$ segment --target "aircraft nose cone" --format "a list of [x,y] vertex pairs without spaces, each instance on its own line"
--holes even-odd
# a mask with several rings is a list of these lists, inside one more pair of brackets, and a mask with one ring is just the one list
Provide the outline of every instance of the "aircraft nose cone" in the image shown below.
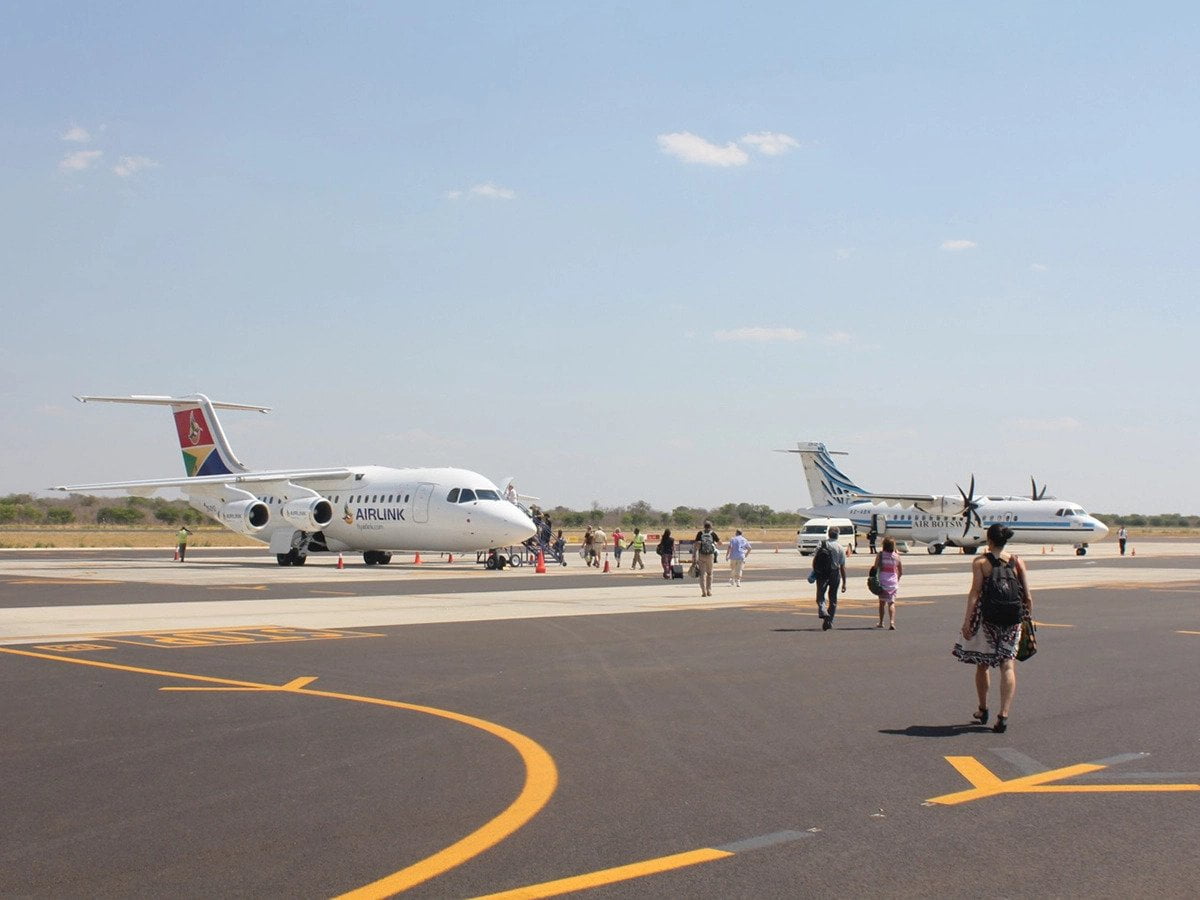
[[509,503],[504,502],[496,509],[489,512],[489,525],[493,533],[492,541],[498,546],[521,543],[536,533],[532,520],[516,507]]
[[1095,524],[1096,536],[1096,541],[1103,540],[1109,532],[1109,528],[1104,523],[1097,519],[1093,519]]

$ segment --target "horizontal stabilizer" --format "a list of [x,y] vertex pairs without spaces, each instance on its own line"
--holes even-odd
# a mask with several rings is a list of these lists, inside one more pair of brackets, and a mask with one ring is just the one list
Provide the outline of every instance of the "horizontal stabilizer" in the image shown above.
[[[135,395],[120,397],[87,395],[74,397],[81,402],[100,402],[168,406],[194,402],[197,396],[179,397],[174,397],[154,395]],[[213,401],[208,401],[213,408],[222,409],[256,411],[264,413],[269,412],[271,408],[259,405],[241,404]]]

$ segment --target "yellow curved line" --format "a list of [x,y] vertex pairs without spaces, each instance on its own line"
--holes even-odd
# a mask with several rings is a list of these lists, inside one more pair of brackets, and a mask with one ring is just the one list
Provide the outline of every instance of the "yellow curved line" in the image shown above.
[[347,898],[373,898],[391,896],[446,872],[490,848],[520,829],[546,805],[557,787],[557,768],[551,755],[535,741],[511,729],[478,718],[440,709],[397,701],[303,688],[296,688],[130,666],[101,661],[59,656],[0,647],[2,653],[156,676],[181,679],[235,687],[303,694],[420,712],[453,721],[485,731],[509,743],[520,755],[526,767],[525,783],[518,797],[501,813],[465,837],[436,853],[392,874],[340,896]]

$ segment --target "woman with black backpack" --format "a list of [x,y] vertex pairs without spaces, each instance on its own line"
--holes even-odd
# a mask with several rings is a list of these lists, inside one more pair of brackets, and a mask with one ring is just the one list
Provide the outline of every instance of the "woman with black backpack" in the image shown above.
[[990,715],[987,705],[991,668],[1000,668],[1000,705],[993,732],[1005,732],[1016,687],[1015,660],[1021,637],[1022,618],[1032,613],[1032,598],[1028,588],[1026,568],[1021,560],[1003,549],[1014,531],[996,522],[987,529],[988,553],[972,562],[973,577],[961,631],[963,640],[955,644],[952,654],[961,661],[976,666],[975,681],[978,698],[978,711],[971,717],[980,724],[986,724]]

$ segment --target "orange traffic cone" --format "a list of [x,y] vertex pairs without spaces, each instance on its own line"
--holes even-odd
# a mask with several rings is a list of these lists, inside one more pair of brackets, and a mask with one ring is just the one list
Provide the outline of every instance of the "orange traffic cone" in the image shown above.
[[345,568],[343,556],[341,552],[339,552],[337,564],[337,569],[341,570]]
[[1043,545],[1041,549],[1041,554],[1044,555],[1045,555],[1046,551],[1046,549],[1044,545]]
[[774,552],[777,554],[779,553],[779,549],[780,548],[776,547]]
[[539,549],[536,561],[535,573],[540,574],[546,574],[546,566],[543,551]]
[[179,552],[177,547],[174,552],[173,561],[179,562]]
[[453,554],[451,553],[449,554],[448,555],[448,563],[453,563],[454,559]]
[[1131,551],[1131,556],[1136,556],[1136,548],[1132,548]]
[[414,565],[418,565],[422,563],[421,557],[418,551],[415,555],[413,563]]
[[610,565],[608,559],[606,555],[603,570],[604,573],[610,573]]

